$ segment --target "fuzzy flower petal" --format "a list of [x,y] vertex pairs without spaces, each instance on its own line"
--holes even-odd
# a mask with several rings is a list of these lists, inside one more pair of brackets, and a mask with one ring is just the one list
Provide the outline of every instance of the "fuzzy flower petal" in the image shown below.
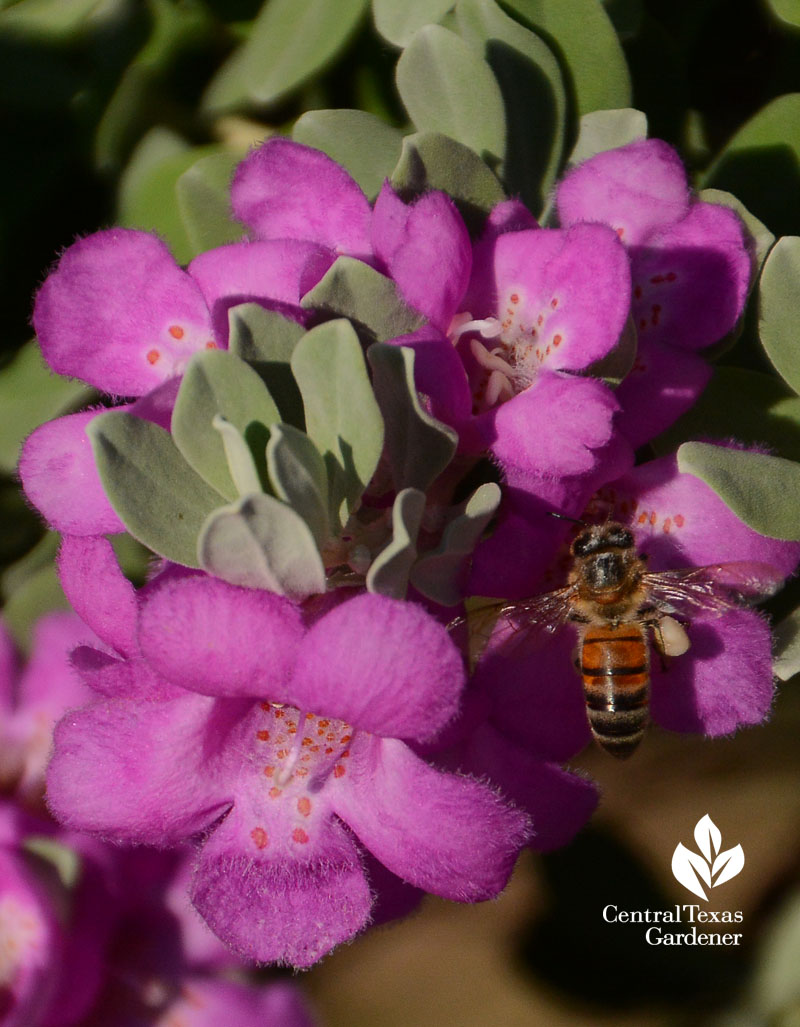
[[286,139],[273,137],[254,150],[237,168],[231,191],[233,209],[236,217],[252,229],[257,239],[284,239],[309,240],[327,247],[336,253],[369,260],[372,255],[370,232],[371,209],[366,197],[346,170],[322,152]]
[[444,628],[417,605],[367,593],[340,604],[317,622],[304,640],[287,697],[295,706],[339,718],[363,730],[386,736],[424,741],[434,736],[456,714],[465,678],[460,655]]
[[102,411],[91,410],[65,416],[39,426],[24,442],[19,463],[19,473],[26,496],[40,512],[51,527],[66,534],[89,536],[123,532],[125,528],[105,495],[96,467],[90,442],[85,430],[89,422]]
[[685,171],[676,150],[658,139],[648,139],[597,154],[568,173],[558,187],[557,204],[560,222],[565,225],[581,222],[602,222],[613,227],[625,244],[631,246],[641,245],[665,224],[680,220],[689,210],[690,196]]
[[343,827],[330,819],[320,825],[318,831],[305,842],[302,854],[276,849],[266,830],[254,846],[251,819],[243,810],[244,803],[238,803],[201,849],[192,890],[192,902],[214,932],[243,957],[261,962],[279,962],[305,969],[366,925],[369,917],[372,899],[355,844]]
[[58,560],[59,577],[65,593],[73,608],[101,639],[122,655],[134,655],[137,650],[136,634],[137,610],[135,591],[121,571],[110,543],[103,537],[84,538],[67,536],[62,540]]
[[247,302],[259,302],[270,308],[287,312],[297,320],[303,320],[308,314],[300,306],[301,297],[322,278],[335,258],[331,251],[311,243],[292,239],[247,243],[235,243],[202,253],[189,264],[188,272],[198,284],[211,311],[216,336],[224,345],[228,342],[228,310],[235,305]]
[[387,181],[376,202],[372,227],[375,252],[383,262],[409,304],[426,315],[433,325],[443,331],[447,329],[469,282],[471,262],[470,241],[466,227],[453,201],[444,193],[437,191],[426,194],[410,206],[400,201]]
[[771,655],[771,640],[768,624],[756,611],[734,609],[718,619],[697,618],[688,625],[691,647],[687,653],[671,661],[667,673],[659,673],[657,667],[653,669],[651,711],[654,720],[673,731],[698,732],[712,736],[730,734],[740,726],[761,723],[769,712],[774,692]]
[[175,262],[166,246],[156,237],[141,231],[116,228],[102,231],[76,242],[63,255],[56,270],[50,274],[37,295],[33,322],[46,360],[57,373],[79,378],[109,393],[125,396],[140,396],[180,371],[194,351],[216,344],[208,311],[199,288]]
[[221,696],[281,697],[286,691],[286,682],[302,632],[300,613],[288,600],[269,592],[242,588],[206,576],[192,575],[155,585],[143,604],[139,627],[139,640],[143,653],[150,664],[170,681],[192,691]]
[[[359,734],[353,741],[352,788],[337,792],[333,808],[372,853],[394,873],[414,885],[444,897],[464,901],[477,901],[497,895],[506,883],[520,848],[529,839],[530,825],[527,815],[506,805],[489,787],[472,779],[435,770],[395,739],[378,739]],[[476,831],[479,827],[480,844],[476,844]]]
[[176,843],[208,827],[230,803],[231,793],[219,751],[231,709],[217,710],[212,699],[191,695],[165,702],[105,700],[65,716],[55,730],[55,752],[48,771],[48,798],[52,811],[66,826],[96,833],[113,840],[145,842],[160,845]]

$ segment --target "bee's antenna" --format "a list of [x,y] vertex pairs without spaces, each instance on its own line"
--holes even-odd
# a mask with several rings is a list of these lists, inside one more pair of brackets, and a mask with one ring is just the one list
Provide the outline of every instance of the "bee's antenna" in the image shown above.
[[556,518],[565,520],[579,525],[588,529],[591,527],[587,522],[564,514],[553,511],[548,511],[549,515]]

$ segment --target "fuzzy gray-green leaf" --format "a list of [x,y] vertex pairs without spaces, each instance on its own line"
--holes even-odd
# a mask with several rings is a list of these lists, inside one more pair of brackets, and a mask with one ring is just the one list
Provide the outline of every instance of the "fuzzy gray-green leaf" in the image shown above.
[[94,418],[87,428],[101,480],[110,502],[131,535],[157,554],[184,566],[197,567],[197,538],[208,514],[223,503],[223,497],[199,476],[187,463],[168,432],[156,425],[125,412],[113,411]]
[[383,341],[413,332],[424,323],[424,317],[408,306],[401,298],[394,282],[363,262],[346,256],[338,258],[320,281],[302,300],[302,305],[307,308],[348,318],[366,344]]
[[297,599],[325,591],[325,573],[321,558],[308,525],[298,514],[283,502],[263,493],[244,497],[237,503],[215,511],[206,519],[197,542],[198,561],[204,570],[230,583],[246,587],[264,589]]
[[744,523],[765,536],[786,540],[800,540],[800,464],[780,457],[697,442],[683,444],[678,451],[678,466],[680,471],[692,474],[704,481]]
[[399,599],[405,598],[411,569],[417,556],[416,542],[425,508],[425,494],[414,488],[407,488],[397,493],[392,510],[392,540],[378,555],[372,563],[365,579],[368,591]]
[[417,130],[443,133],[470,147],[480,156],[495,162],[501,160],[505,149],[506,128],[503,101],[499,87],[487,63],[474,53],[458,35],[438,25],[426,25],[416,33],[398,61],[396,72],[397,86],[402,100]]
[[387,449],[395,488],[400,489],[411,487],[425,491],[450,462],[456,450],[458,437],[453,429],[435,419],[422,408],[414,381],[414,352],[410,348],[378,343],[368,349],[368,359],[373,371],[373,384],[376,397],[384,419]]
[[403,195],[420,195],[432,189],[443,190],[453,199],[473,235],[482,229],[485,216],[495,206],[506,198],[500,182],[484,161],[470,148],[441,133],[421,132],[404,137],[401,155],[391,179],[393,187]]
[[455,605],[463,599],[465,582],[471,555],[489,521],[499,505],[501,498],[501,490],[495,482],[481,484],[446,527],[439,547],[419,559],[412,568],[411,582],[416,589],[439,604],[447,606]]
[[264,381],[280,412],[282,420],[302,430],[305,426],[302,400],[290,367],[291,355],[298,341],[305,333],[305,329],[295,321],[287,318],[277,312],[268,310],[255,303],[245,303],[231,308],[228,315],[229,329],[229,350],[252,366]]
[[345,523],[349,514],[358,504],[361,495],[377,467],[383,444],[383,421],[371,387],[359,339],[349,321],[339,320],[325,323],[309,331],[294,348],[291,365],[303,399],[308,435],[323,456],[329,480],[329,517],[334,530]]
[[275,424],[270,427],[270,438],[266,450],[268,473],[276,495],[294,509],[306,521],[320,549],[325,544],[330,534],[328,515],[328,480],[324,462],[318,450],[308,436],[288,424]]
[[793,236],[780,239],[772,249],[764,265],[759,288],[759,333],[766,352],[776,369],[795,392],[800,393],[800,324],[798,320],[798,304],[800,300],[800,237]]
[[399,156],[403,138],[401,131],[389,125],[373,114],[359,110],[309,110],[296,121],[291,137],[299,143],[319,149],[346,168],[368,197],[372,200],[378,194],[385,178],[390,176]]
[[456,8],[457,23],[462,37],[489,65],[498,83],[503,99],[507,129],[501,176],[508,193],[520,196],[531,210],[539,212],[552,187],[563,155],[565,136],[567,99],[562,75],[557,59],[544,40],[506,15],[492,0],[460,0]]
[[231,352],[209,350],[194,355],[188,365],[179,390],[171,425],[174,441],[191,467],[222,495],[229,500],[238,498],[239,492],[231,476],[222,437],[213,424],[214,416],[219,415],[236,428],[249,444],[260,475],[264,481],[265,464],[264,453],[268,436],[266,426],[281,419],[278,409],[258,373]]

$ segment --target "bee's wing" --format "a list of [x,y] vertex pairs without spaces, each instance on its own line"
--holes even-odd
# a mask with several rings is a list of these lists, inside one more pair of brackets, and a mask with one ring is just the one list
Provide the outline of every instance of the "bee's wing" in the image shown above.
[[466,623],[469,629],[469,649],[470,665],[474,666],[491,639],[493,651],[501,650],[504,656],[512,652],[521,655],[540,646],[547,636],[559,628],[568,618],[577,589],[573,584],[523,601],[489,601],[473,607],[465,616],[457,618],[448,625],[448,630],[452,630]]
[[715,615],[720,615],[731,609],[758,602],[774,594],[783,584],[784,576],[771,565],[754,562],[729,562],[693,568],[684,568],[662,572],[647,573],[643,576],[642,583],[650,599],[667,613],[685,613],[690,616],[699,612]]

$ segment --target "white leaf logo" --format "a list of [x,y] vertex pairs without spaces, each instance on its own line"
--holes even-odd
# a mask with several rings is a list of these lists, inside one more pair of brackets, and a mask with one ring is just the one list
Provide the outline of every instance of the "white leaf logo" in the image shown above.
[[718,886],[730,880],[741,872],[745,861],[744,853],[741,844],[721,852],[722,834],[707,813],[697,823],[694,830],[694,837],[701,854],[696,853],[679,843],[674,851],[672,859],[672,871],[677,881],[694,894],[706,900],[708,897],[703,885],[709,888]]

